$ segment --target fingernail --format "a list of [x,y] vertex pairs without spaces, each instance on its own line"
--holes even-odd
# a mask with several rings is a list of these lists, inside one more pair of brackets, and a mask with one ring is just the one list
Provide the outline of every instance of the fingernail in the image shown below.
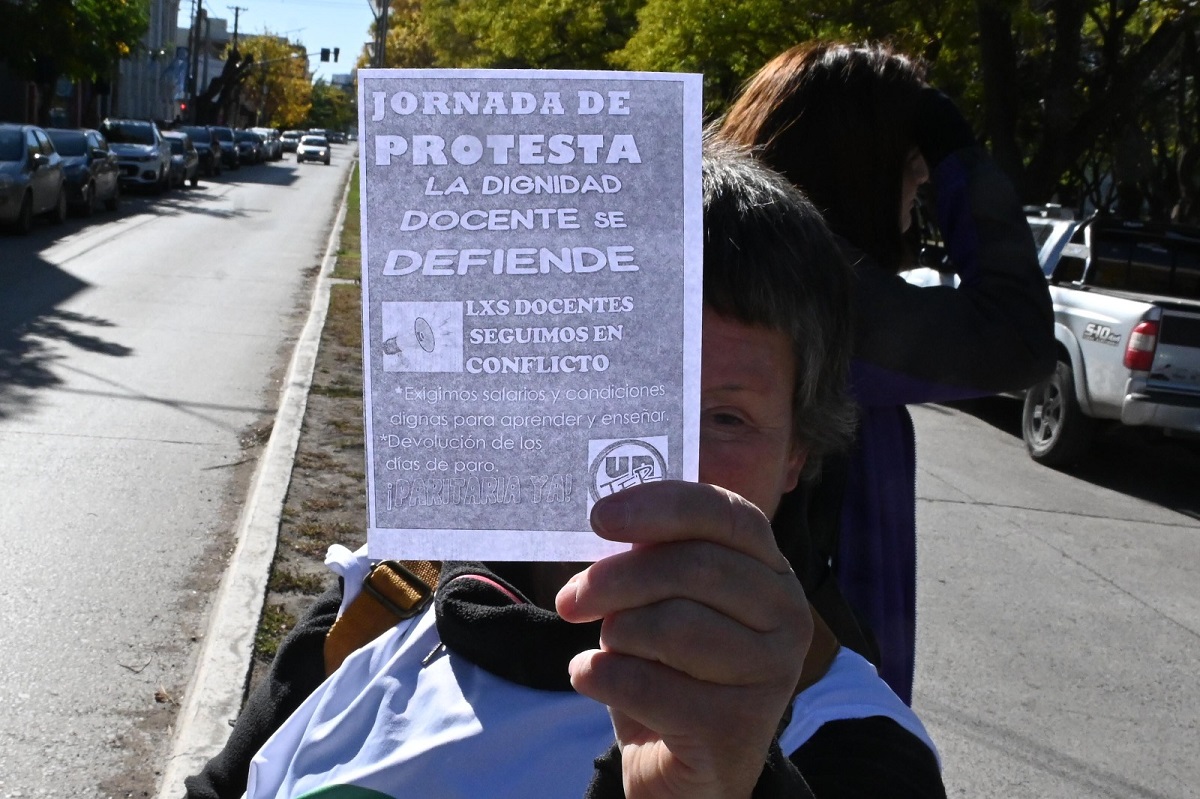
[[592,526],[595,531],[612,534],[618,533],[628,525],[628,510],[625,502],[613,495],[600,500],[593,508],[591,516]]
[[556,607],[566,597],[573,601],[577,599],[578,593],[578,574],[571,577],[557,592],[555,601]]

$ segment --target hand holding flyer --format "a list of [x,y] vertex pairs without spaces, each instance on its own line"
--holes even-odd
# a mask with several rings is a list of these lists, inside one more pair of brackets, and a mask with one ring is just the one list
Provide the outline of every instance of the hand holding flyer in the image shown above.
[[622,548],[595,536],[587,522],[596,499],[633,485],[669,478],[696,480],[701,299],[700,82],[696,75],[530,71],[366,70],[359,72],[365,387],[370,555],[375,558],[589,561]]

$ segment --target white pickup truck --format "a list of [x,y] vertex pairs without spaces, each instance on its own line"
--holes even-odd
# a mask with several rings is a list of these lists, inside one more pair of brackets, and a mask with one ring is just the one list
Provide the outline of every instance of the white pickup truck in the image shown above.
[[[1029,210],[1029,220],[1053,300],[1059,357],[1055,373],[1025,393],[1021,432],[1032,459],[1050,466],[1067,466],[1083,455],[1098,424],[1110,422],[1161,429],[1168,434],[1200,435],[1200,229],[1096,219],[1078,220],[1054,206]],[[947,276],[932,269],[917,269],[905,275],[916,284],[947,283]]]

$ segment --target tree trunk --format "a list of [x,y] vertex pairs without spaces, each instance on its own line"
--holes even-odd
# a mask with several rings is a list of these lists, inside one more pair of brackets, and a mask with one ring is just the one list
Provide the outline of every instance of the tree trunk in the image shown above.
[[984,136],[990,142],[992,154],[1001,168],[1018,188],[1018,194],[1025,195],[1021,190],[1023,167],[1021,152],[1016,136],[1016,122],[1018,118],[1016,64],[1016,44],[1013,37],[1011,14],[1003,0],[977,0],[977,9],[984,102]]

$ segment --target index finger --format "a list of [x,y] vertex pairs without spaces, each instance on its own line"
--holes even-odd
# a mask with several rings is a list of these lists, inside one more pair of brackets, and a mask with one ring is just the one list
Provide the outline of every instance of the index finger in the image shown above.
[[634,486],[600,499],[591,510],[591,525],[597,534],[608,540],[637,544],[656,544],[688,540],[700,540],[716,543],[759,560],[778,573],[789,573],[790,565],[776,545],[769,521],[755,505],[737,494],[714,485],[677,481],[661,481]]

